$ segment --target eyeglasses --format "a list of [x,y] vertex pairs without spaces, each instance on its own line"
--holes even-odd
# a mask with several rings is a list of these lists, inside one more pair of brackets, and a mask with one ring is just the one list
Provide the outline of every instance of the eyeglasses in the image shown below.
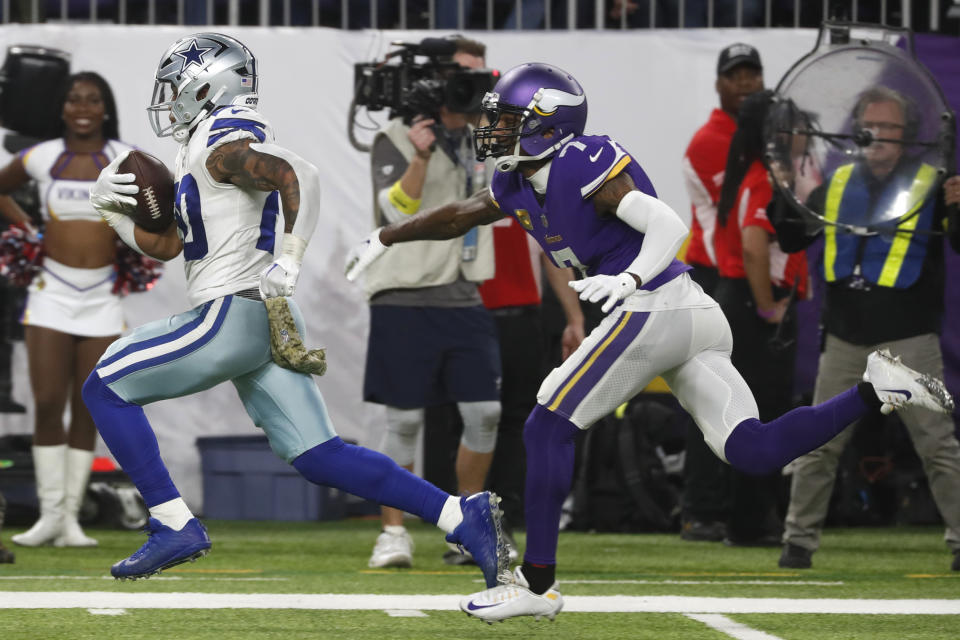
[[901,131],[905,129],[904,125],[896,123],[864,121],[859,124],[860,128],[865,129],[874,129],[883,132],[888,132]]

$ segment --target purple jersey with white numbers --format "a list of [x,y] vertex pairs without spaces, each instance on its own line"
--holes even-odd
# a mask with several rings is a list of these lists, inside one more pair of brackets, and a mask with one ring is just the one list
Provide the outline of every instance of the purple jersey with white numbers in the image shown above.
[[[501,210],[515,218],[535,238],[558,267],[571,266],[582,276],[602,274],[616,275],[624,271],[636,258],[644,240],[644,235],[613,215],[598,216],[591,197],[608,181],[623,172],[629,174],[638,190],[655,197],[656,193],[649,179],[638,163],[608,136],[581,136],[570,141],[557,153],[552,162],[545,196],[541,205],[531,184],[517,171],[496,173],[490,185],[490,193]],[[653,290],[691,268],[675,259],[666,269],[640,288]]]

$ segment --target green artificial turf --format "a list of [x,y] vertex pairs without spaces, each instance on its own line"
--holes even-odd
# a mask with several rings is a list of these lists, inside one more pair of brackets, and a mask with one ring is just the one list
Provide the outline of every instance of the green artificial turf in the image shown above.
[[[408,524],[417,546],[414,569],[368,570],[366,563],[379,527],[376,521],[356,520],[320,523],[210,521],[206,522],[214,543],[212,553],[199,561],[169,570],[159,579],[119,582],[109,579],[109,565],[136,550],[144,539],[142,533],[92,529],[88,532],[101,541],[98,549],[15,548],[17,563],[0,566],[0,606],[5,592],[97,591],[142,595],[158,592],[308,594],[467,594],[483,588],[478,568],[449,566],[440,559],[446,547],[438,530],[418,522]],[[942,528],[828,529],[810,571],[778,569],[779,549],[728,548],[718,543],[685,543],[676,535],[620,535],[563,532],[560,539],[558,579],[565,597],[609,595],[772,598],[907,599],[960,599],[960,573],[949,571],[951,557],[942,542]],[[518,619],[490,626],[454,611],[424,611],[425,617],[392,617],[383,611],[275,609],[126,609],[122,615],[95,615],[84,609],[0,609],[0,638],[182,638],[253,639],[317,637],[352,638],[590,638],[724,639],[732,637],[678,613],[563,613],[553,622]],[[940,638],[960,637],[960,615],[778,614],[730,614],[726,617],[784,640]],[[9,536],[19,530],[7,529],[3,539],[9,543]]]

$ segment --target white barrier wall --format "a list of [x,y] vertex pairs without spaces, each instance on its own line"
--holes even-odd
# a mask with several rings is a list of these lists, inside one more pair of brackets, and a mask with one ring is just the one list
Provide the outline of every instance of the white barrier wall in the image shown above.
[[[345,251],[371,229],[368,157],[350,147],[345,132],[346,114],[351,97],[354,63],[381,57],[393,40],[415,41],[428,34],[421,32],[357,32],[301,28],[226,28],[222,31],[240,39],[257,55],[261,76],[261,111],[274,126],[278,141],[317,165],[324,177],[321,219],[306,256],[296,296],[309,325],[308,345],[327,347],[328,373],[318,381],[340,435],[368,446],[378,445],[382,410],[361,400],[368,314],[362,294],[341,276]],[[722,47],[737,40],[751,43],[761,51],[768,85],[773,85],[796,59],[814,47],[815,30],[644,30],[631,32],[469,33],[488,44],[488,65],[504,70],[523,62],[543,60],[570,71],[585,87],[590,105],[588,133],[607,133],[623,144],[646,169],[662,199],[688,217],[690,208],[681,180],[680,161],[688,140],[718,102],[714,87],[716,56]],[[153,89],[153,75],[162,53],[173,41],[191,32],[188,27],[4,25],[0,31],[0,49],[13,44],[45,45],[67,50],[73,55],[73,70],[95,70],[108,79],[117,97],[122,138],[173,164],[177,143],[155,137],[144,113]],[[173,478],[191,506],[202,510],[201,472],[195,437],[257,433],[230,384],[203,393],[146,407]],[[181,260],[169,262],[166,274],[151,293],[134,295],[125,301],[130,327],[187,309]],[[32,410],[23,346],[17,343],[14,397],[31,407],[27,417],[0,414],[0,434],[31,432]]]

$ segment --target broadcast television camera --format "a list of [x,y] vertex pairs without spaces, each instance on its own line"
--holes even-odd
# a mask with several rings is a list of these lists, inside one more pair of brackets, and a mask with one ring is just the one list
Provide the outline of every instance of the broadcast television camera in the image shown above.
[[451,59],[457,48],[457,40],[445,38],[426,38],[418,43],[393,42],[399,48],[391,52],[381,61],[359,63],[355,65],[354,99],[351,106],[349,132],[352,145],[363,151],[369,150],[355,139],[354,132],[356,111],[361,107],[371,112],[389,109],[388,118],[400,117],[408,126],[417,115],[437,119],[441,106],[458,113],[480,113],[481,101],[486,92],[491,90],[500,74],[494,69],[466,69]]

